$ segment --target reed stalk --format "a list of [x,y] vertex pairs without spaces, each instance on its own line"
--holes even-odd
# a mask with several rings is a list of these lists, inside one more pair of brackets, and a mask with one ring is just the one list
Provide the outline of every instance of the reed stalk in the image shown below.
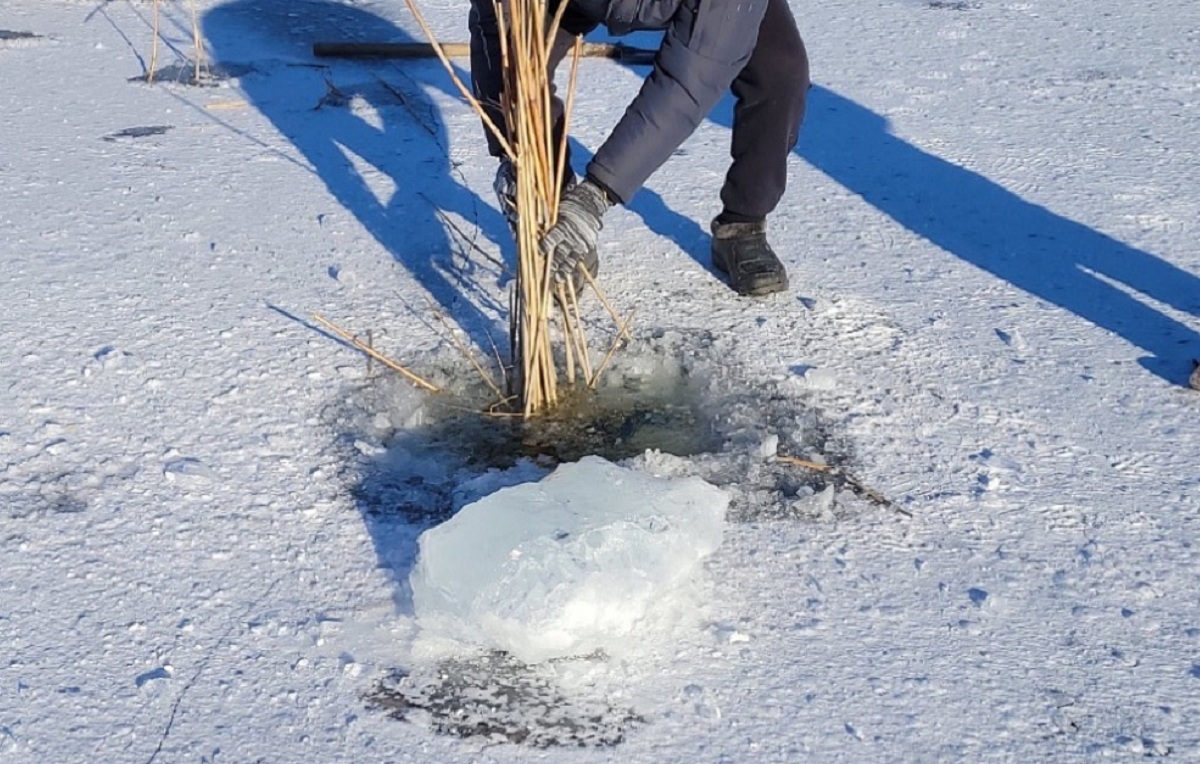
[[157,70],[160,24],[160,0],[154,0],[152,7],[152,46],[148,72],[147,73],[147,83],[152,85]]
[[[540,241],[556,220],[562,180],[565,173],[566,144],[582,40],[576,37],[561,139],[556,146],[551,62],[552,50],[566,2],[560,4],[556,15],[549,17],[546,0],[495,0],[505,81],[501,106],[506,129],[501,130],[458,76],[444,47],[434,36],[415,0],[404,0],[456,86],[500,144],[515,169],[517,224],[515,234],[519,268],[510,302],[510,342],[513,354],[512,372],[507,381],[524,417],[533,417],[558,403],[560,389],[557,362],[561,356],[568,386],[580,378],[594,386],[598,371],[594,373],[575,293],[556,284],[549,264],[540,247]],[[618,339],[628,336],[628,322],[622,322],[589,275],[587,279],[618,326]],[[554,351],[552,325],[560,330],[564,346],[560,355]],[[615,343],[601,367],[611,358]]]
[[203,72],[207,67],[206,53],[199,22],[199,15],[196,4],[196,0],[189,0],[191,16],[191,29],[193,38],[194,60],[194,84],[201,85]]
[[[512,146],[511,160],[516,171],[518,220],[516,234],[518,258],[517,295],[511,320],[520,372],[517,382],[523,413],[527,418],[554,406],[558,400],[558,371],[551,341],[551,327],[557,290],[549,264],[538,243],[556,219],[560,188],[565,167],[565,143],[554,143],[555,114],[552,106],[551,51],[565,3],[560,6],[559,15],[548,19],[544,0],[509,0],[496,11],[500,23],[505,83],[502,107]],[[572,319],[568,303],[558,289],[567,381],[574,383],[576,367],[589,371],[586,342],[580,335],[581,322]],[[572,68],[572,87],[581,43],[577,38]],[[573,97],[573,87],[568,95],[568,108]],[[563,119],[569,119],[569,107]],[[564,124],[563,141],[567,132]]]

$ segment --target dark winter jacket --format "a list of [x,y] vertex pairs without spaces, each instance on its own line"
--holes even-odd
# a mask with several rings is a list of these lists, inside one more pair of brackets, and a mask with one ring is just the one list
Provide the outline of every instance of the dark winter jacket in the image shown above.
[[[642,30],[666,30],[652,70],[641,89],[587,168],[587,172],[625,203],[672,154],[717,104],[748,60],[756,42],[768,0],[570,0],[570,13],[604,24],[615,36]],[[498,100],[500,81],[484,82],[475,76],[477,92],[486,100]],[[473,40],[487,40],[485,48],[499,44],[495,33],[478,37],[473,29]],[[488,61],[499,61],[499,47],[485,54]],[[492,0],[474,0],[476,4]]]

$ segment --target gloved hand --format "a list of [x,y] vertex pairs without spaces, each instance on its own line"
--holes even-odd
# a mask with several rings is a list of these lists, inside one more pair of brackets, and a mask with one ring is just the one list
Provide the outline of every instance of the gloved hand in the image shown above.
[[606,192],[589,178],[565,192],[560,202],[557,221],[543,237],[540,243],[542,252],[549,260],[555,282],[562,284],[573,284],[577,291],[588,282],[583,270],[594,277],[598,267],[598,257],[596,246],[598,234],[602,227],[602,217],[611,205]]
[[517,206],[516,202],[517,188],[515,169],[509,159],[505,157],[500,160],[493,183],[493,188],[497,198],[499,209],[507,221],[515,236],[518,224]]
[[[518,225],[517,198],[517,181],[515,168],[510,158],[502,157],[499,162],[493,182],[493,189],[497,199],[498,207],[515,235]],[[565,172],[562,187],[562,195],[576,186],[576,179],[573,173],[568,168]]]

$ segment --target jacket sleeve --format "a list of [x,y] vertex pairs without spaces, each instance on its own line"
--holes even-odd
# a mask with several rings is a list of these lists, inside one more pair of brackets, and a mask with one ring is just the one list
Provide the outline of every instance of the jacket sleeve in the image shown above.
[[595,155],[586,172],[612,192],[621,202],[626,203],[697,127],[719,101],[746,64],[755,45],[768,0],[684,0],[665,33],[652,70],[633,102]]

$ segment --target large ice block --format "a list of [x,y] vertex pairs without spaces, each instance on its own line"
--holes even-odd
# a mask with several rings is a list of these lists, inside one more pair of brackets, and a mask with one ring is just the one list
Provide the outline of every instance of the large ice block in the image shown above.
[[677,603],[694,593],[703,562],[721,543],[729,494],[697,478],[660,478],[591,456],[562,466],[541,481],[504,488],[462,509],[452,519],[421,534],[417,563],[409,579],[419,625],[432,636],[506,651],[527,662],[595,652],[625,653]]

